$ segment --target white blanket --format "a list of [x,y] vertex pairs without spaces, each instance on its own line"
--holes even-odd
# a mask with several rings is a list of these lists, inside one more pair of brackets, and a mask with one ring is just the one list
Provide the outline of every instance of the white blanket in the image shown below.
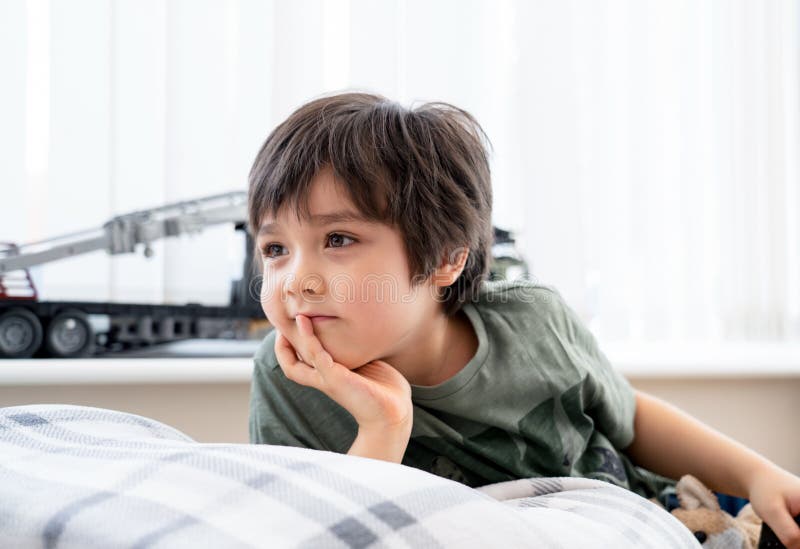
[[402,465],[320,451],[290,447],[197,443],[178,431],[150,419],[109,410],[59,405],[0,408],[0,548],[232,547],[344,547],[462,548],[511,547],[674,548],[699,546],[687,529],[663,509],[632,493],[603,482],[580,479],[524,479],[476,489]]

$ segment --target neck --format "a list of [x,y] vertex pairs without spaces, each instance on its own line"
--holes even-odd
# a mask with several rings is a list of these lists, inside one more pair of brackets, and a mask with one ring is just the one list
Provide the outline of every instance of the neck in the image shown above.
[[402,344],[401,350],[385,360],[403,374],[410,384],[422,386],[437,385],[455,376],[469,361],[475,354],[478,344],[477,337],[466,314],[463,310],[449,317],[442,312],[436,315],[433,322],[422,324],[418,332],[410,334]]

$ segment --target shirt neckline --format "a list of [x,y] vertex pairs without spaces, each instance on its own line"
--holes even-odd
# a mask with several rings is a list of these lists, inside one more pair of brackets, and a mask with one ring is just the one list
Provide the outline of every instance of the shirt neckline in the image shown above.
[[488,340],[484,323],[479,312],[473,303],[467,301],[462,307],[468,318],[478,338],[478,348],[475,354],[461,370],[452,377],[436,385],[426,386],[411,384],[412,400],[433,400],[448,396],[458,391],[468,383],[484,363],[488,353]]

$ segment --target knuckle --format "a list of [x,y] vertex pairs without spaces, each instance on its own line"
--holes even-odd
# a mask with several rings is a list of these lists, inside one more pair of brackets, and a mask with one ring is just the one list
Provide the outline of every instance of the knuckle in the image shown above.
[[325,357],[324,356],[324,351],[320,350],[314,350],[311,357],[313,362],[315,365],[320,364],[322,363]]

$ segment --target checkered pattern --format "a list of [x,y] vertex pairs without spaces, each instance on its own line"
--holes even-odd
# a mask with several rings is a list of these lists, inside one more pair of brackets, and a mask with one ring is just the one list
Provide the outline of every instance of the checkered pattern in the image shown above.
[[403,465],[315,450],[280,446],[197,443],[174,429],[142,417],[108,410],[58,405],[0,408],[0,547],[193,547],[334,547],[351,548],[374,547],[697,547],[688,530],[664,511],[632,493],[602,482],[576,479],[530,479],[476,489]]

